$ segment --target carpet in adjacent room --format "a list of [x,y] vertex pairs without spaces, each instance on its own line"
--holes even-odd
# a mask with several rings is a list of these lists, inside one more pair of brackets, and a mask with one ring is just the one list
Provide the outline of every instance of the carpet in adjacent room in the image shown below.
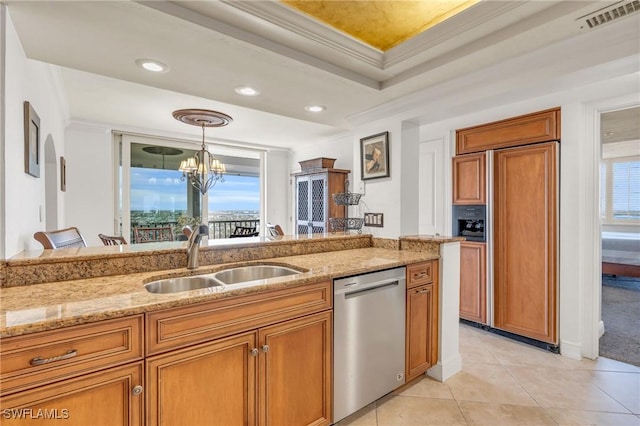
[[599,352],[601,356],[640,366],[640,278],[606,275],[602,275],[602,318],[606,331],[599,341]]

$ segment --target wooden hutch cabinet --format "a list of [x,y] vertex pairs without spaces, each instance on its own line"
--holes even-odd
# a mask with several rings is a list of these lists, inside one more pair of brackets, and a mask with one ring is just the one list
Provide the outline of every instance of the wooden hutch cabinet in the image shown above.
[[291,175],[295,177],[295,234],[323,233],[330,232],[329,218],[345,218],[345,206],[339,206],[332,199],[332,194],[345,192],[347,178],[350,171],[323,167],[329,164],[324,160],[319,167],[305,167],[305,162],[301,162],[304,171]]

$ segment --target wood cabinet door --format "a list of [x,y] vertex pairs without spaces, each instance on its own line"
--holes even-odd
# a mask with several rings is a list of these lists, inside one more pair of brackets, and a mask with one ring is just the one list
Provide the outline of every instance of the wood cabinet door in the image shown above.
[[476,242],[461,242],[460,247],[460,317],[467,320],[485,324],[487,323],[486,316],[486,243]]
[[[9,395],[0,399],[2,425],[45,425],[62,424],[72,426],[142,426],[144,422],[143,409],[144,392],[136,393],[142,387],[143,367],[142,361],[62,381]],[[140,387],[133,391],[136,386]]]
[[434,302],[434,287],[432,284],[414,288],[408,289],[406,299],[406,361],[405,359],[406,370],[405,374],[407,382],[425,372],[432,364],[437,357],[437,353],[434,354],[433,336],[434,312],[433,308]]
[[486,203],[486,153],[480,153],[478,154],[471,154],[454,157],[452,166],[453,174],[453,204],[460,205],[474,205]]
[[557,143],[544,143],[529,146],[498,151],[494,153],[495,180],[494,185],[494,289],[495,327],[524,336],[550,343],[557,343],[557,168],[556,157]]
[[456,130],[456,151],[457,155],[489,150],[521,146],[560,139],[561,130],[560,107],[546,110],[472,127]]
[[332,407],[331,393],[332,387],[332,316],[330,311],[320,313],[259,329],[260,354],[259,359],[260,404],[260,424],[267,426],[329,425],[331,421]]
[[175,426],[256,425],[256,370],[258,351],[252,351],[256,346],[257,340],[255,331],[230,337],[148,358],[146,364],[147,386],[147,425]]

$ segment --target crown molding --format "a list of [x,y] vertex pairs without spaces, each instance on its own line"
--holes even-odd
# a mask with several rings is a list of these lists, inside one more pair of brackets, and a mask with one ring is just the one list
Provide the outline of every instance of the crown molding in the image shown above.
[[[247,13],[230,4],[219,2],[195,2],[192,6],[198,8],[205,8],[207,11],[191,10],[182,4],[165,1],[137,1],[137,3],[235,39],[270,51],[323,70],[374,89],[380,89],[380,79],[371,76],[364,72],[362,60],[357,59],[363,68],[356,71],[343,65],[345,60],[335,59],[336,55],[353,60],[357,58],[336,52],[335,48],[322,46],[326,51],[318,53],[318,48],[304,43],[300,43],[301,36],[292,37],[289,31],[283,33],[282,29],[271,23],[265,26],[265,21],[254,16],[251,20],[246,18]],[[288,40],[286,45],[278,39]],[[244,13],[243,17],[238,16],[238,12]],[[298,45],[292,42],[298,40]]]
[[231,7],[241,10],[298,36],[302,37],[371,66],[382,69],[384,61],[384,52],[366,44],[355,38],[308,16],[279,2],[264,2],[229,0],[221,0],[221,2]]

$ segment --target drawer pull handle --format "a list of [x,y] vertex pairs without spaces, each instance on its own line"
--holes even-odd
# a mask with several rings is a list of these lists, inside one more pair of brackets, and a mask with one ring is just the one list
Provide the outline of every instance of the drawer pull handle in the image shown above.
[[422,271],[422,272],[414,274],[414,279],[418,279],[423,277],[427,275],[427,273],[426,271]]
[[424,289],[416,291],[417,294],[422,294],[427,293],[431,290],[427,289]]
[[31,360],[30,363],[32,366],[36,366],[45,364],[58,361],[65,360],[76,356],[78,352],[76,349],[73,349],[62,355],[57,356],[43,359],[42,357],[36,357]]

